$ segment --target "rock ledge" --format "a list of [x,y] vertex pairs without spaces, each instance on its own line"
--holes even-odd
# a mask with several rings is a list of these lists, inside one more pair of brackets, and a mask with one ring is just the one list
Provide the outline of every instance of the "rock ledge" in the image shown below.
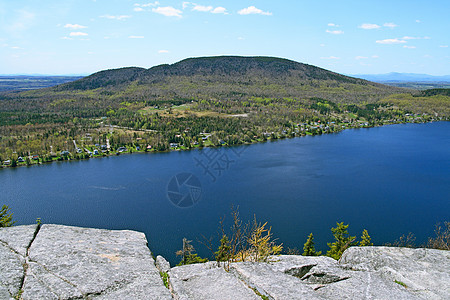
[[[327,257],[281,256],[273,257],[271,263],[233,263],[226,269],[214,262],[172,268],[164,258],[153,259],[144,234],[139,232],[83,228],[59,225],[28,225],[0,229],[0,299],[212,299],[402,299],[450,299],[450,251],[439,250],[380,247],[353,247],[346,250],[339,262]],[[169,290],[165,286],[159,272],[168,273]]]

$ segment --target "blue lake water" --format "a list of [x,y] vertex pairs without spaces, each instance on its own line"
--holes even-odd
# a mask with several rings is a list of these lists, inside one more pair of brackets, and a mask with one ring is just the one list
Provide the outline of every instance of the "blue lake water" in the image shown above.
[[[426,242],[427,237],[433,235],[435,222],[450,221],[450,121],[424,124],[405,124],[366,129],[347,130],[336,134],[290,139],[238,147],[151,154],[135,154],[73,162],[55,163],[32,167],[0,170],[0,204],[9,204],[18,225],[34,223],[38,216],[45,223],[52,223],[113,229],[131,229],[145,232],[152,251],[169,259],[172,263],[176,261],[175,251],[180,249],[183,236],[192,240],[202,256],[209,254],[196,240],[202,236],[216,236],[220,217],[229,216],[231,205],[239,206],[242,219],[249,220],[255,215],[261,221],[268,221],[274,234],[284,246],[302,248],[309,232],[314,233],[317,248],[327,251],[326,242],[332,241],[331,229],[339,220],[350,224],[349,233],[359,236],[365,227],[376,244],[392,242],[400,236],[412,232],[416,235],[418,244]],[[182,173],[194,175],[198,180],[192,189],[182,184],[183,175],[175,176]],[[194,204],[185,208],[178,207],[172,203],[179,203],[176,193],[177,183],[181,186],[177,194],[189,196],[180,205]]]

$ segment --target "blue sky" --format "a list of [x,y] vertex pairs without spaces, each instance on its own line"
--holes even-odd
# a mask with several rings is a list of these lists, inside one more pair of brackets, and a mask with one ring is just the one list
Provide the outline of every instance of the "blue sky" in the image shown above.
[[450,75],[450,1],[446,0],[392,0],[386,1],[354,0],[328,1],[204,0],[191,2],[167,0],[152,1],[116,0],[0,0],[0,74],[90,74],[100,70],[129,66],[138,66],[147,68],[164,63],[170,64],[189,57],[224,55],[273,56],[286,58],[347,74],[373,74],[393,72],[424,73],[434,75]]

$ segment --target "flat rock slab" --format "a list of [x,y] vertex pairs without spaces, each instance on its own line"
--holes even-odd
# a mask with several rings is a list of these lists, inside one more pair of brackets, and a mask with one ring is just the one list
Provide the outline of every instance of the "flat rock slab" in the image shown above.
[[[30,225],[5,228],[0,228],[0,299],[14,299],[21,295],[20,299],[197,299],[373,299],[450,299],[450,251],[429,249],[416,249],[389,247],[352,247],[346,250],[339,262],[328,257],[310,257],[287,255],[272,257],[269,263],[240,262],[231,264],[227,269],[212,262],[170,268],[169,264],[162,256],[157,259],[158,270],[152,257],[144,234],[137,232],[83,228],[57,225]],[[165,287],[159,271],[168,272],[170,291]]]
[[325,299],[315,294],[317,293],[312,288],[302,283],[301,279],[295,277],[284,273],[284,272],[275,271],[268,263],[262,263],[245,262],[241,263],[232,264],[232,270],[235,275],[245,282],[251,287],[256,290],[262,295],[267,297],[270,299]]
[[391,282],[396,282],[404,289],[411,293],[424,299],[450,299],[450,251],[421,248],[417,249],[394,247],[351,247],[344,252],[340,262],[343,266],[347,265],[355,270],[367,271],[375,273],[386,281]]
[[23,299],[60,299],[83,298],[92,299],[96,298],[107,299],[172,299],[170,292],[166,289],[156,268],[144,234],[133,231],[115,231],[99,229],[82,228],[58,225],[43,225],[29,249],[28,266],[23,286]]
[[21,287],[24,276],[25,257],[26,257],[28,248],[35,236],[37,229],[37,225],[30,225],[26,226],[20,226],[4,228],[0,228],[0,299],[6,299],[15,297],[18,294]]
[[261,297],[257,296],[253,291],[240,280],[227,271],[222,267],[217,267],[217,262],[210,262],[202,264],[196,264],[177,267],[172,268],[169,272],[169,276],[173,293],[175,299],[185,300],[189,299],[208,300],[224,300],[235,299],[244,300],[248,299],[261,300]]

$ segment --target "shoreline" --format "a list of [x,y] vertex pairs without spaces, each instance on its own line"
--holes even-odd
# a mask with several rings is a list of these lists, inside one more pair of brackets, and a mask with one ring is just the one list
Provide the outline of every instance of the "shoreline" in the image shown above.
[[251,143],[247,143],[232,145],[221,145],[217,146],[213,145],[200,146],[182,149],[183,148],[178,148],[161,151],[155,150],[146,151],[144,150],[139,150],[123,152],[114,152],[114,151],[104,155],[94,155],[86,158],[70,157],[59,159],[62,156],[55,156],[49,161],[39,161],[43,158],[39,158],[37,162],[33,162],[31,156],[29,157],[31,164],[27,165],[26,162],[17,162],[17,166],[5,165],[1,161],[0,170],[5,169],[21,167],[30,167],[43,165],[55,162],[73,162],[92,159],[102,158],[106,158],[123,155],[140,154],[162,153],[166,153],[182,151],[189,151],[199,149],[209,148],[230,147],[247,146],[261,143],[270,142],[287,139],[299,138],[307,136],[316,136],[339,133],[346,130],[353,129],[368,129],[377,127],[381,127],[393,125],[408,124],[424,124],[436,122],[450,122],[450,120],[432,120],[425,122],[402,122],[379,125],[375,125],[360,127],[341,128],[341,130],[316,134],[307,133],[296,136],[283,136],[275,139],[270,137],[265,140],[256,140]]

